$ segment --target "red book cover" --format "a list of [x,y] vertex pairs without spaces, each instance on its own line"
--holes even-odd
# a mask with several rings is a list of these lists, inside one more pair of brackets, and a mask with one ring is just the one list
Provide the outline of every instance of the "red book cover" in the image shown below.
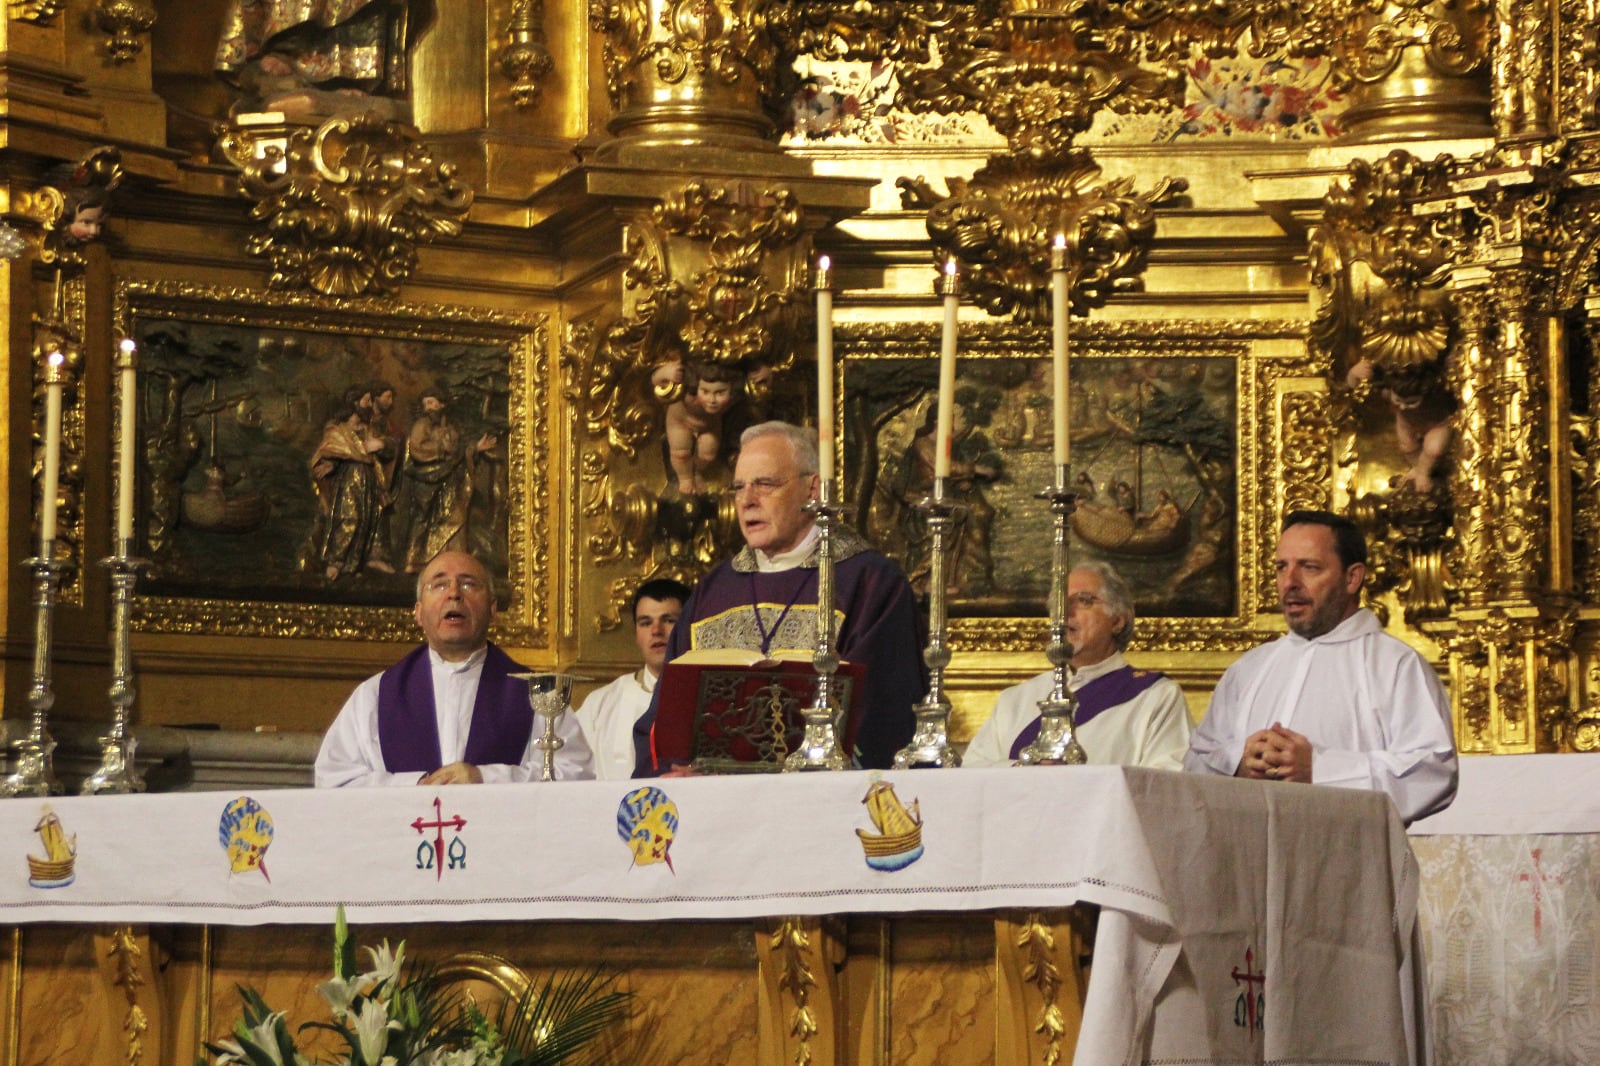
[[[692,655],[665,664],[659,683],[659,698],[653,738],[657,764],[662,770],[676,764],[691,763],[701,772],[755,772],[780,770],[787,755],[798,747],[803,735],[805,711],[815,702],[818,676],[810,661],[765,661],[752,665],[687,661]],[[852,753],[864,667],[855,663],[841,663],[834,678],[834,706],[848,709],[839,745],[848,754]]]

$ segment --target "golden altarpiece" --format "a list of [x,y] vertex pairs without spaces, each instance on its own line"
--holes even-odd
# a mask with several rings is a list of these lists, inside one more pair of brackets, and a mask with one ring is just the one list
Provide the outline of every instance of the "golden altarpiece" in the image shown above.
[[[627,597],[650,576],[697,577],[737,536],[722,489],[739,426],[815,410],[810,272],[819,254],[834,264],[843,489],[859,523],[927,589],[915,454],[935,379],[937,269],[953,257],[964,279],[956,478],[968,512],[952,585],[954,739],[970,737],[998,689],[1042,668],[1046,518],[1031,493],[1048,479],[1048,243],[1066,231],[1072,252],[1076,549],[1124,565],[1140,594],[1135,660],[1178,677],[1195,711],[1232,657],[1280,630],[1269,566],[1277,518],[1303,505],[1348,510],[1373,543],[1372,604],[1447,675],[1463,753],[1586,751],[1600,746],[1600,670],[1592,605],[1600,586],[1600,366],[1591,343],[1600,223],[1600,17],[1589,0],[1068,1],[460,0],[296,5],[215,0],[7,0],[0,25],[5,265],[5,547],[13,563],[35,554],[48,354],[65,352],[51,719],[64,769],[109,718],[108,580],[118,479],[113,350],[124,335],[139,342],[135,550],[149,561],[131,604],[137,723],[155,778],[196,773],[191,736],[245,765],[301,760],[355,681],[391,661],[411,636],[409,563],[435,532],[405,489],[352,540],[319,492],[338,419],[374,402],[401,454],[432,396],[473,480],[457,504],[471,544],[493,560],[504,606],[497,638],[527,662],[607,677],[628,668]],[[641,992],[680,1005],[667,1047],[696,1047],[695,1022],[730,1010],[751,1024],[714,1061],[1047,1061],[1064,1035],[1030,1020],[1072,969],[1038,957],[1042,918],[1018,916],[978,926],[936,920],[775,926],[753,948],[749,928],[681,927],[632,948]],[[240,972],[276,969],[303,995],[322,940],[248,941],[226,930],[156,935],[138,930],[14,930],[1,983],[8,1020],[0,1063],[51,1061],[39,1016],[110,1017],[93,1061],[188,1061]],[[26,728],[35,629],[26,570],[4,582],[4,721]],[[937,994],[963,1001],[939,1047],[891,1050],[886,1020]],[[535,968],[592,933],[502,930],[508,954]],[[267,37],[256,8],[349,10]],[[160,988],[142,1045],[121,1033],[122,1008]],[[703,408],[696,389],[721,380],[732,403]],[[407,457],[374,464],[390,480]]]

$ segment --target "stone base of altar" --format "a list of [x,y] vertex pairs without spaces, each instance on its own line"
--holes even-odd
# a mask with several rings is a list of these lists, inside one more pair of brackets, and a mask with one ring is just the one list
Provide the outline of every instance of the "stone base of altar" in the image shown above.
[[[1070,1060],[1081,1002],[1076,961],[1082,945],[1074,929],[1090,911],[1020,912],[652,923],[464,923],[355,927],[361,945],[405,940],[407,957],[428,961],[484,1004],[560,968],[602,965],[636,996],[633,1018],[591,1062],[787,1066],[797,1061],[825,1064],[1006,1064]],[[329,1016],[315,986],[329,977],[332,935],[330,926],[91,926],[43,924],[12,928],[6,933],[7,961],[0,983],[6,1066],[73,1063],[184,1064],[195,1062],[204,1040],[225,1037],[240,1014],[239,984],[252,986],[294,1026]]]

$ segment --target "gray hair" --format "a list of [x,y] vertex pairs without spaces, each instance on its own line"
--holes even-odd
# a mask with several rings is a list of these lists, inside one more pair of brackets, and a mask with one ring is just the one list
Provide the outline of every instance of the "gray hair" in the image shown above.
[[1072,571],[1085,571],[1097,575],[1102,581],[1101,598],[1110,612],[1123,616],[1126,620],[1120,631],[1114,635],[1118,652],[1125,650],[1131,641],[1136,612],[1131,589],[1127,582],[1117,570],[1108,563],[1097,560],[1086,560],[1073,566]]
[[809,476],[818,473],[819,463],[815,431],[780,421],[769,421],[750,426],[740,435],[740,448],[744,448],[757,439],[770,436],[781,436],[789,442],[800,476]]
[[425,583],[428,575],[428,568],[438,557],[451,550],[469,556],[482,568],[487,579],[487,589],[492,606],[498,607],[498,599],[493,574],[485,561],[475,553],[446,547],[440,550],[430,557],[418,571],[415,583],[415,600],[419,605],[422,601]]

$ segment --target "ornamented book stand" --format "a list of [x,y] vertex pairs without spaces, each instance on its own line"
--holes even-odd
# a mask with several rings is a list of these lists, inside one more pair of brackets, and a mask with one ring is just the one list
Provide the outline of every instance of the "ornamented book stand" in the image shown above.
[[1075,494],[1067,489],[1068,467],[1064,464],[1056,464],[1055,486],[1038,496],[1049,501],[1053,518],[1053,538],[1050,636],[1045,653],[1056,671],[1051,695],[1038,703],[1041,719],[1038,737],[1019,754],[1018,765],[1066,764],[1079,765],[1087,763],[1086,753],[1076,739],[1074,721],[1076,701],[1067,684],[1073,651],[1067,637],[1068,595],[1068,548],[1069,520],[1075,506]]
[[935,477],[931,495],[916,505],[927,514],[931,541],[929,610],[929,641],[924,657],[929,669],[929,687],[925,698],[916,708],[916,729],[911,741],[894,756],[895,769],[915,767],[960,767],[960,754],[948,743],[948,725],[951,705],[943,689],[943,674],[952,657],[947,642],[947,550],[964,516],[964,509],[951,503],[946,493],[946,478]]
[[137,740],[127,731],[136,692],[131,664],[130,636],[131,600],[139,569],[146,565],[145,560],[132,557],[132,541],[118,539],[118,553],[101,561],[109,569],[112,595],[112,680],[109,693],[113,709],[112,723],[108,733],[100,738],[102,756],[99,768],[84,781],[80,791],[85,795],[145,792],[146,785],[136,766],[134,755]]
[[835,483],[831,476],[820,478],[820,498],[808,507],[815,515],[819,532],[816,643],[813,661],[818,677],[816,697],[805,713],[805,724],[800,746],[785,760],[784,771],[849,770],[851,760],[838,743],[838,709],[833,698],[833,681],[840,659],[834,648],[834,573],[832,528],[843,509],[834,503]]

